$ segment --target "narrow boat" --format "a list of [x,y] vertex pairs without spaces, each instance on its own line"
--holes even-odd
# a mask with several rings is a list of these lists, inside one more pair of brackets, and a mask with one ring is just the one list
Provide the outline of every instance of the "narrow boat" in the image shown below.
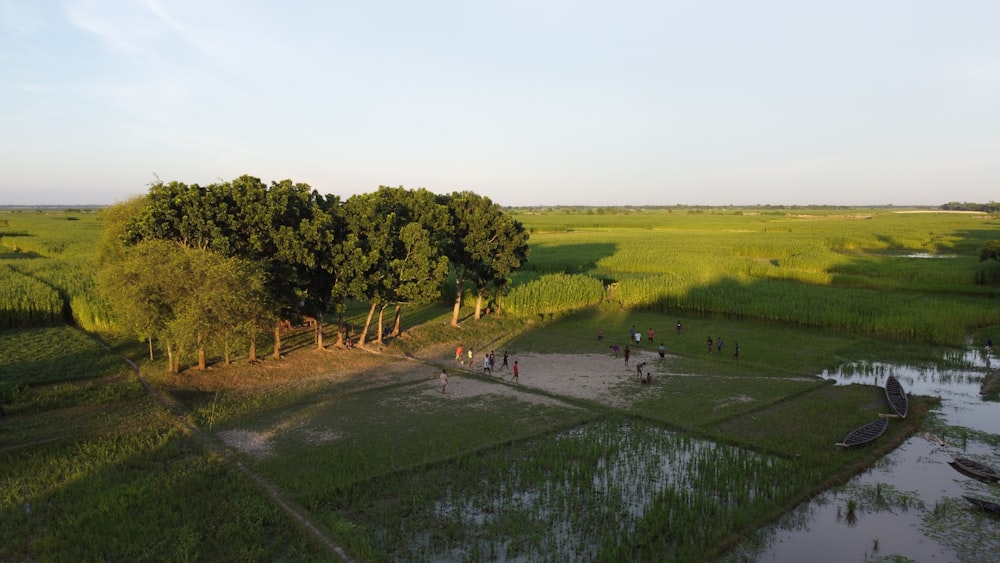
[[997,470],[990,466],[972,459],[961,457],[956,457],[948,464],[964,475],[980,480],[990,482],[997,482],[1000,478],[1000,471]]
[[894,413],[901,418],[905,418],[908,411],[908,398],[899,380],[892,375],[889,375],[885,383],[885,395],[891,409]]
[[1000,504],[987,500],[971,496],[963,495],[964,499],[982,509],[993,514],[1000,515]]
[[835,444],[839,446],[850,447],[864,445],[873,441],[882,435],[885,431],[888,425],[888,418],[881,417],[869,423],[855,429],[848,434],[841,443]]

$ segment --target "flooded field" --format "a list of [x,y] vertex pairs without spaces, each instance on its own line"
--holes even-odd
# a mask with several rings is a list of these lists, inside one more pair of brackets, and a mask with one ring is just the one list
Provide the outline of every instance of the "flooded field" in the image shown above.
[[[640,421],[625,419],[605,419],[563,432],[519,443],[426,469],[419,476],[398,475],[347,493],[358,510],[349,514],[350,520],[361,523],[393,561],[468,561],[472,560],[575,561],[610,560],[692,560],[776,502],[788,498],[815,475],[789,461],[699,439]],[[407,490],[407,496],[386,495],[385,491]]]
[[997,362],[981,350],[972,350],[949,360],[967,368],[946,370],[877,364],[853,364],[823,376],[835,379],[838,385],[863,384],[882,386],[890,373],[900,380],[909,394],[941,397],[934,428],[914,436],[869,470],[837,489],[828,491],[797,508],[730,555],[727,560],[758,561],[874,561],[883,560],[944,561],[1000,561],[1000,519],[970,505],[961,495],[968,495],[1000,502],[1000,486],[987,484],[962,475],[947,464],[956,455],[972,458],[1000,469],[1000,454],[996,446],[1000,429],[1000,403],[985,401],[980,396],[981,383]]

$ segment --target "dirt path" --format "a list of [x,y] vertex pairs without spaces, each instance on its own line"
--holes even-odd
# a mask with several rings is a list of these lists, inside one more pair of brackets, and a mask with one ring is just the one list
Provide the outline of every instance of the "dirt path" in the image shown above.
[[162,393],[144,378],[138,365],[130,359],[111,350],[107,344],[96,338],[98,343],[111,353],[118,355],[129,365],[139,380],[151,395],[170,412],[176,416],[177,423],[185,429],[189,435],[208,451],[219,456],[239,472],[262,488],[274,504],[306,530],[308,534],[323,545],[338,561],[353,562],[353,560],[341,546],[322,531],[320,527],[309,518],[307,511],[284,496],[274,484],[245,466],[226,446],[212,435],[189,423],[187,417],[187,411],[182,404],[168,394]]

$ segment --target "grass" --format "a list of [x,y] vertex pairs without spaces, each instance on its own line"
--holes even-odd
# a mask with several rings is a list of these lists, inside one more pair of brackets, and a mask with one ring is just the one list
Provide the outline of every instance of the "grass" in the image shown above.
[[[740,536],[832,484],[846,480],[916,431],[934,401],[913,397],[910,418],[892,423],[886,435],[870,448],[844,450],[833,447],[848,431],[885,411],[881,390],[871,386],[832,386],[812,376],[850,361],[936,362],[952,348],[821,327],[653,304],[629,309],[614,299],[585,310],[525,318],[494,316],[449,327],[450,305],[405,308],[403,334],[371,349],[314,351],[306,331],[285,337],[285,358],[248,365],[240,356],[233,365],[167,374],[139,343],[116,343],[113,348],[140,362],[154,389],[180,404],[180,415],[156,401],[120,360],[86,335],[69,327],[6,331],[0,335],[0,382],[8,415],[0,425],[0,481],[5,484],[0,510],[0,560],[130,559],[325,560],[334,556],[274,502],[263,481],[360,560],[514,558],[651,559],[665,555],[701,560],[718,554]],[[532,264],[524,279],[562,271],[613,281],[676,274],[659,259],[670,255],[701,287],[721,288],[744,275],[813,281],[829,291],[843,285],[920,301],[924,293],[982,300],[983,290],[958,284],[945,261],[923,261],[917,270],[899,254],[915,249],[967,254],[996,232],[991,222],[939,217],[915,219],[864,212],[848,219],[833,212],[798,218],[787,213],[727,214],[658,211],[586,218],[576,214],[533,216]],[[609,343],[625,343],[632,325],[657,332],[653,342],[638,345],[648,353],[663,341],[671,371],[626,410],[538,393],[538,401],[518,400],[501,394],[437,400],[432,382],[459,342],[478,351],[510,349],[522,353],[607,353]],[[688,451],[672,461],[689,482],[635,486],[661,471],[630,452],[649,452],[649,460]],[[251,479],[215,447],[233,437],[252,436],[264,449],[239,454],[240,464],[262,480]],[[989,318],[971,327],[962,315],[949,328],[982,340],[996,327]],[[69,249],[33,240],[27,253]],[[706,337],[725,339],[723,353],[706,351]],[[356,327],[366,308],[349,309],[348,318]],[[776,472],[784,476],[781,489],[766,488]],[[738,362],[731,355],[737,342],[742,351]],[[742,280],[733,289],[753,291]]]
[[[656,545],[690,557],[712,552],[742,530],[768,520],[823,486],[842,479],[877,458],[881,450],[838,451],[831,446],[849,430],[817,421],[841,420],[846,428],[882,409],[876,387],[838,388],[803,378],[801,371],[830,363],[837,351],[855,344],[841,336],[733,321],[685,320],[682,335],[663,329],[679,369],[704,376],[680,375],[656,382],[656,393],[617,415],[607,407],[574,401],[533,403],[497,396],[442,401],[426,398],[439,365],[447,365],[456,337],[485,350],[491,343],[538,351],[586,351],[597,346],[595,326],[624,333],[631,324],[650,325],[655,316],[606,316],[600,311],[566,318],[548,325],[515,323],[498,317],[447,329],[444,307],[380,354],[341,350],[318,352],[292,339],[287,358],[172,375],[152,368],[147,373],[155,386],[182,401],[189,419],[221,440],[233,431],[252,434],[268,443],[270,456],[244,455],[244,463],[321,523],[325,531],[361,559],[441,553],[448,546],[467,545],[470,559],[497,553],[551,555],[570,548],[585,558],[641,557]],[[18,445],[3,452],[6,480],[13,485],[0,511],[18,522],[7,541],[11,551],[41,558],[66,553],[86,559],[105,553],[128,559],[151,546],[172,558],[323,558],[323,550],[272,505],[255,485],[202,447],[128,376],[91,373],[92,377],[29,388],[17,401],[17,415],[4,425],[3,443]],[[506,524],[466,536],[468,513],[413,545],[428,515],[449,475],[472,475],[490,491],[503,484],[506,472],[529,464],[563,432],[595,425],[628,424],[638,435],[681,432],[787,464],[794,490],[766,497],[727,517],[729,522],[691,546],[667,545],[649,535],[661,527],[665,507],[694,504],[685,521],[699,521],[698,511],[714,509],[676,487],[663,488],[649,500],[648,514],[604,538],[606,552],[581,539],[556,545]],[[73,523],[56,537],[24,514],[24,503],[44,507],[46,518],[59,521],[100,508],[102,526],[112,526],[127,508],[140,514],[179,510],[183,517],[149,514],[149,527],[130,523],[120,537],[93,542],[94,526]],[[739,362],[704,351],[701,337],[711,325],[712,333],[797,344],[797,360],[788,363],[784,346],[746,345],[755,352]],[[600,530],[602,519],[575,521],[574,513],[592,511],[585,504],[544,522]],[[553,459],[585,459],[604,438],[586,439],[574,446],[575,454],[545,454]],[[527,505],[505,517],[508,522],[533,522],[543,505]],[[183,541],[167,546],[153,533],[156,526],[176,526]],[[409,522],[391,546],[377,522]],[[200,530],[231,527],[229,547],[222,548]],[[457,503],[486,501],[464,496],[477,488],[469,484],[448,492]],[[543,474],[515,488],[529,493],[555,474]],[[399,358],[429,350],[431,365]],[[238,532],[242,526],[274,541],[263,542]],[[53,433],[71,419],[78,433]],[[584,495],[580,502],[594,503],[610,497]],[[176,505],[179,497],[198,499],[182,509]],[[240,524],[219,520],[231,510]],[[66,542],[95,544],[90,552]],[[62,347],[69,359],[83,352]],[[506,342],[497,337],[526,332]],[[779,432],[797,424],[801,432]],[[903,436],[899,428],[886,441]]]
[[72,381],[105,376],[119,372],[127,367],[122,359],[112,354],[89,335],[69,326],[59,326],[34,329],[20,329],[0,331],[0,403],[21,403],[16,400],[16,394],[30,386]]
[[269,501],[256,484],[194,441],[175,416],[152,398],[119,358],[109,353],[90,338],[67,327],[5,332],[5,381],[16,380],[20,386],[5,399],[7,415],[0,420],[0,480],[4,485],[0,498],[0,560],[137,560],[325,560],[328,554]]

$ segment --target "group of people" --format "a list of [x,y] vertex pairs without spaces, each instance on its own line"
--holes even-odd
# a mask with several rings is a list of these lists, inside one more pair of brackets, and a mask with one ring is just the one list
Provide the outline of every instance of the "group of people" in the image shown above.
[[[483,365],[484,373],[491,376],[495,365],[495,355],[493,350],[488,355],[484,356]],[[501,367],[505,369],[509,369],[508,361],[509,355],[506,349],[503,354],[502,363]]]
[[[708,336],[706,341],[707,347],[709,353],[713,353],[713,342],[715,346],[718,353],[722,353],[724,344],[723,339],[721,336],[716,340],[714,342],[712,336]],[[734,346],[733,358],[739,360],[740,347],[737,342]]]
[[[642,335],[641,331],[636,329],[635,325],[632,325],[630,332],[630,336],[629,341],[634,341],[637,345],[642,343]],[[646,334],[649,343],[654,343],[655,332],[651,326],[647,331]]]
[[[509,354],[507,350],[503,351],[501,369],[511,369],[512,373],[510,381],[514,383],[519,383],[519,366],[517,360],[514,361],[512,366],[508,364],[509,360]],[[492,376],[496,361],[496,357],[494,351],[490,351],[490,353],[485,355],[483,359],[483,370],[485,374]],[[439,376],[439,380],[441,384],[441,393],[446,393],[448,381],[447,371],[443,368]],[[454,361],[458,362],[460,365],[464,365],[463,347],[460,343],[456,349]],[[473,348],[469,348],[467,352],[468,356],[468,364],[470,368],[473,364],[474,356]]]
[[[623,348],[618,344],[612,344],[608,346],[616,359],[623,355],[626,365],[628,365],[633,351],[628,344]],[[724,341],[721,336],[714,340],[710,335],[706,341],[708,352],[722,353],[724,348]],[[642,344],[642,333],[633,324],[629,333],[629,344],[634,342],[637,346]],[[647,362],[636,363],[636,374],[641,382],[647,384],[651,382],[651,374],[643,375],[642,368]],[[653,343],[655,338],[655,332],[651,326],[645,333],[648,343]],[[666,351],[665,346],[662,341],[657,348],[658,355],[661,359],[665,359]],[[738,361],[740,354],[740,346],[736,342],[733,347],[733,358]],[[679,336],[682,331],[682,323],[678,320],[676,324],[676,331]],[[599,330],[597,334],[597,340],[604,340],[604,330]]]

